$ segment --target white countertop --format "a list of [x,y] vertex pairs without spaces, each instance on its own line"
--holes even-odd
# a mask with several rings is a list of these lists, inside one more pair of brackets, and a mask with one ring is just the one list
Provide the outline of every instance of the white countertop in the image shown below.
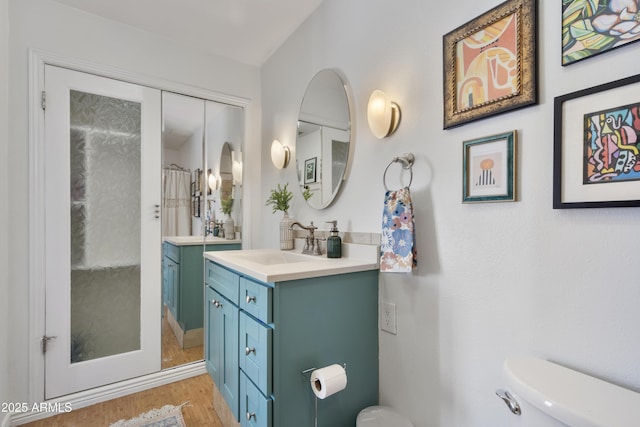
[[206,239],[201,236],[165,236],[162,240],[177,246],[202,245],[203,243],[210,244],[218,244],[222,245],[227,244],[237,244],[242,242],[238,239],[230,239],[230,240],[223,238],[211,236],[207,236]]
[[204,252],[204,257],[229,268],[264,282],[277,282],[332,275],[378,269],[379,247],[373,245],[343,244],[342,251],[344,256],[338,259],[328,258],[324,255],[318,256],[301,254],[299,250],[287,251],[281,251],[277,249],[254,249],[230,251],[215,251]]

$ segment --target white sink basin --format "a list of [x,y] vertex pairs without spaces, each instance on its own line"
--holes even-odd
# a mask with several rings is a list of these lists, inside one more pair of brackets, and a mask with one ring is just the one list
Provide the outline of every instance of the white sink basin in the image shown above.
[[327,258],[320,256],[316,256],[297,253],[283,252],[253,252],[237,253],[237,258],[263,265],[275,265],[303,262],[327,261]]

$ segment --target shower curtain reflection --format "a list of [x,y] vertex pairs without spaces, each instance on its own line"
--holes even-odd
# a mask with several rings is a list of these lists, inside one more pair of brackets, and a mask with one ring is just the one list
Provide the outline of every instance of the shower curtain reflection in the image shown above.
[[186,236],[191,234],[190,201],[190,188],[191,176],[190,172],[182,170],[174,166],[163,169],[163,190],[162,223],[162,236]]

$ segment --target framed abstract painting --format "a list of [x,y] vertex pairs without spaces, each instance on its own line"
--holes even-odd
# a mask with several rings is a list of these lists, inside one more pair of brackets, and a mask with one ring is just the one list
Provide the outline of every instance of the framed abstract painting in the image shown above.
[[562,0],[562,65],[565,66],[638,40],[640,39],[640,33],[639,4],[638,0]]
[[640,74],[609,83],[556,97],[554,101],[554,180],[553,209],[640,206]]
[[443,129],[455,127],[471,121],[517,109],[537,102],[537,56],[536,52],[537,34],[536,24],[537,8],[537,0],[508,0],[482,15],[466,23],[443,37],[444,118]]
[[473,140],[463,142],[463,203],[479,202],[516,201],[516,130]]

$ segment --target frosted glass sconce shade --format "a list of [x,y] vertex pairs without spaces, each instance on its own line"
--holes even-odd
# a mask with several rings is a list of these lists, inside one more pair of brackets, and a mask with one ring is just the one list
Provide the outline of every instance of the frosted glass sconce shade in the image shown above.
[[242,154],[240,151],[236,152],[237,151],[232,151],[231,155],[232,159],[232,175],[234,184],[238,185],[242,185],[242,175],[243,171],[242,158]]
[[218,181],[216,177],[213,173],[209,173],[208,178],[208,182],[209,188],[213,191],[217,190],[218,186]]
[[241,185],[242,183],[242,165],[243,164],[238,161],[234,161],[232,167],[232,171],[233,179],[236,184]]
[[273,140],[271,147],[271,158],[274,165],[277,169],[281,169],[286,168],[289,163],[290,159],[290,148],[285,146],[277,140]]
[[377,138],[381,139],[390,135],[396,130],[400,121],[401,113],[398,104],[389,100],[388,96],[383,92],[379,90],[374,90],[370,96],[368,104],[367,115],[369,126],[373,133]]

